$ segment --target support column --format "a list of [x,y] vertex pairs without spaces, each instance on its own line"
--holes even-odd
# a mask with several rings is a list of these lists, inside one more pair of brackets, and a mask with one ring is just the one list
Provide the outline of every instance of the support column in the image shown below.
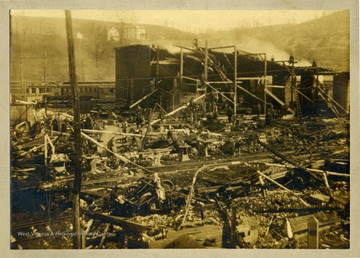
[[75,173],[73,189],[73,234],[74,232],[73,245],[74,249],[81,249],[81,239],[80,232],[81,234],[80,215],[80,203],[81,181],[81,141],[80,120],[79,103],[76,72],[74,46],[72,25],[71,10],[65,10],[67,39],[68,49],[69,70],[70,80],[72,88],[73,105],[74,119],[74,135],[75,169]]
[[207,40],[205,40],[205,49],[204,66],[204,77],[205,93],[205,97],[203,109],[205,115],[207,111],[206,99],[207,95],[207,88],[206,84],[208,80],[208,49]]
[[205,40],[205,50],[204,65],[204,79],[206,83],[208,79],[208,49],[207,40]]
[[44,104],[45,114],[47,117],[47,54],[45,49],[44,54],[44,95],[45,93]]
[[234,46],[234,115],[235,123],[236,125],[237,108],[237,48],[238,47]]
[[267,61],[266,52],[264,55],[264,114],[266,114],[267,109],[266,104],[267,106],[267,97],[266,93],[267,89]]
[[183,64],[184,66],[183,62],[184,64],[183,57],[183,48],[180,48],[180,85],[182,88],[183,84]]
[[21,54],[20,56],[20,80],[21,88],[24,94],[24,101],[27,101],[27,91],[25,82],[24,84],[23,73],[23,58]]

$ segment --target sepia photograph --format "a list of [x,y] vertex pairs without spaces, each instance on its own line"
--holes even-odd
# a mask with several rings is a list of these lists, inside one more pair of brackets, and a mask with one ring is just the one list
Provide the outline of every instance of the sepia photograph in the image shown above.
[[355,217],[350,217],[350,88],[356,86],[350,84],[351,63],[350,44],[351,26],[349,9],[286,10],[218,10],[66,9],[34,9],[18,8],[9,11],[9,84],[10,222],[10,241],[7,245],[13,250],[60,249],[351,249],[350,229]]

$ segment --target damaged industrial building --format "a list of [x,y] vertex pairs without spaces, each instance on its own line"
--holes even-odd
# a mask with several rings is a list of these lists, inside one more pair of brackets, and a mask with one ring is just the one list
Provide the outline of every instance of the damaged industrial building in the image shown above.
[[236,45],[211,47],[199,43],[197,38],[182,45],[174,44],[175,52],[156,45],[138,44],[115,47],[115,77],[113,82],[78,81],[70,60],[76,56],[76,49],[71,51],[71,18],[67,15],[70,79],[57,84],[34,84],[11,89],[11,249],[63,249],[220,248],[307,249],[350,249],[350,165],[349,73],[320,67],[315,60],[310,66],[298,66],[296,56],[290,55],[287,60],[276,60],[265,53],[252,53],[239,49]]

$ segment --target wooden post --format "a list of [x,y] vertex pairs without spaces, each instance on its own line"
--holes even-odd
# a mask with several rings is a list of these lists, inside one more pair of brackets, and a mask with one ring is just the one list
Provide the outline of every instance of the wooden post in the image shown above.
[[83,57],[81,62],[82,66],[82,81],[84,82],[85,81],[84,74],[84,66]]
[[78,94],[76,73],[75,60],[74,47],[72,26],[71,11],[69,10],[65,10],[66,22],[66,26],[68,49],[69,72],[72,89],[73,104],[74,120],[74,139],[75,147],[74,145],[75,157],[75,172],[73,192],[73,230],[74,234],[73,243],[73,247],[76,249],[80,249],[82,245],[81,244],[81,238],[80,231],[81,233],[80,218],[80,202],[81,180],[81,139],[80,122],[79,101]]
[[264,114],[266,114],[267,109],[266,104],[267,106],[267,97],[266,93],[267,89],[267,57],[265,52],[264,55]]
[[236,125],[237,108],[237,77],[237,48],[238,47],[234,46],[234,115],[235,123]]
[[308,248],[311,249],[318,249],[319,247],[319,222],[313,215],[308,222]]
[[44,104],[45,114],[47,117],[47,83],[46,85],[47,77],[47,54],[45,49],[44,54],[44,94],[45,98],[44,99]]
[[44,161],[45,169],[46,169],[48,164],[47,163],[48,154],[47,145],[47,138],[45,134],[44,139]]
[[47,89],[46,82],[47,78],[46,80],[47,70],[46,68],[47,64],[47,54],[45,49],[44,54],[44,61],[43,74],[44,72],[43,76],[44,88],[45,94],[46,92],[46,87]]
[[236,236],[237,238],[236,231],[236,207],[234,206],[232,206],[232,212],[231,216],[232,214],[231,221],[231,234],[232,244],[234,248],[237,244]]
[[294,86],[295,88],[294,81],[294,62],[292,62],[291,65],[291,103],[293,103],[295,99],[294,98]]
[[183,67],[184,63],[183,58],[183,48],[180,48],[180,86],[182,89],[183,85]]
[[156,81],[155,85],[158,83],[160,70],[159,71],[160,67],[159,65],[160,53],[159,46],[157,46],[157,53],[156,68]]
[[[208,78],[208,51],[207,40],[205,40],[205,49],[204,66],[204,77],[205,93],[205,99],[207,95],[207,88],[206,86]],[[202,103],[204,103],[203,108],[203,113],[206,114],[207,110],[206,100]]]
[[208,79],[208,51],[207,40],[205,40],[205,50],[204,65],[204,79],[206,83]]
[[182,80],[183,72],[183,48],[180,48],[180,74]]
[[27,100],[26,84],[24,83],[23,68],[23,58],[21,53],[20,58],[20,79],[21,89],[23,90],[24,96],[24,101],[28,101]]

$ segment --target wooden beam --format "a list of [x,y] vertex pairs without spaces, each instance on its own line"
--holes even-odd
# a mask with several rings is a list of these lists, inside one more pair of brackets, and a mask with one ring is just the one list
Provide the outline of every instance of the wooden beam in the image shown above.
[[131,105],[129,108],[130,109],[134,108],[136,106],[149,97],[156,92],[157,92],[158,89],[155,89],[155,90],[146,95]]
[[237,84],[236,85],[237,87],[251,96],[262,102],[264,102],[264,100],[258,97],[250,92],[244,88]]
[[209,87],[214,90],[221,95],[235,106],[234,101],[229,98],[221,92],[212,86],[207,82],[204,83]]
[[[174,114],[182,110],[187,108],[190,104],[190,102],[189,102],[184,105],[164,115],[164,119],[166,117],[170,117]],[[195,102],[205,97],[206,94],[204,94],[194,99],[193,102]],[[152,120],[151,125],[152,125],[157,123],[162,120],[161,119],[157,119],[153,121]]]
[[292,193],[295,197],[299,199],[301,203],[305,205],[307,207],[311,206],[300,197],[290,190],[284,186],[267,176],[261,172],[259,171],[257,171],[257,173],[265,178],[276,185],[285,190],[288,192]]
[[236,46],[233,45],[231,46],[223,46],[208,48],[212,50],[217,49],[233,48]]
[[134,165],[134,166],[139,168],[148,173],[152,173],[152,172],[145,168],[131,161],[117,153],[114,152],[108,148],[104,145],[98,142],[94,139],[84,133],[81,132],[81,135],[85,138],[89,140],[95,144],[99,146],[107,151],[111,153],[125,163],[128,163]]
[[[278,98],[277,97],[277,96],[272,93],[272,92],[267,89],[265,89],[265,92],[278,102],[280,104],[283,106],[285,106],[285,103]],[[291,112],[293,114],[295,114],[295,112],[296,111],[292,110],[289,106],[287,110]]]
[[152,228],[148,226],[147,226],[137,223],[129,221],[121,217],[109,215],[107,214],[95,212],[89,212],[88,215],[92,218],[103,221],[104,222],[109,223],[120,226],[126,230],[132,231],[138,233],[146,232],[148,230]]

